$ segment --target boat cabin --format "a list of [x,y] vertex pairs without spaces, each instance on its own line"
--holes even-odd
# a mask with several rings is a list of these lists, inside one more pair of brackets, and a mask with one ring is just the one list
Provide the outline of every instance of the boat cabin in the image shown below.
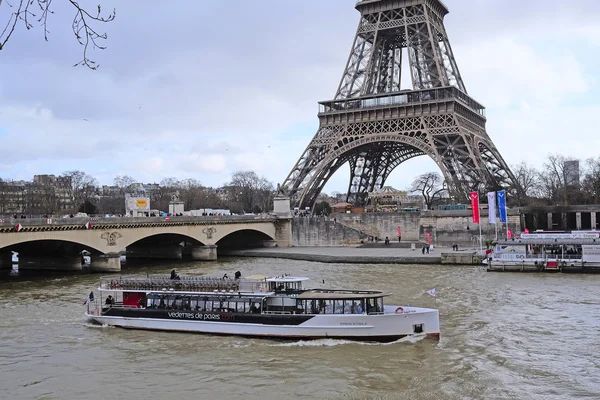
[[265,280],[267,284],[267,291],[270,292],[280,293],[283,292],[299,292],[303,290],[303,282],[310,280],[306,277],[280,276],[282,277],[278,277],[266,278]]
[[203,277],[185,278],[175,281],[168,280],[163,277],[105,279],[101,280],[100,290],[114,294],[114,299],[109,303],[103,304],[103,313],[113,308],[120,308],[145,310],[182,311],[202,313],[307,314],[380,314],[384,312],[383,298],[389,294],[377,291],[328,290],[322,289],[307,290],[303,288],[303,283],[310,279],[305,277],[280,276],[270,278],[250,279],[235,281]]

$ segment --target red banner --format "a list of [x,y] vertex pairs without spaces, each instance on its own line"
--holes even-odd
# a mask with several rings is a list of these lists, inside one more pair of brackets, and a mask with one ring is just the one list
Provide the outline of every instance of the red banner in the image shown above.
[[471,192],[470,195],[472,211],[472,219],[473,223],[480,223],[479,197],[478,192]]
[[431,244],[431,234],[428,232],[426,232],[427,242],[430,246]]

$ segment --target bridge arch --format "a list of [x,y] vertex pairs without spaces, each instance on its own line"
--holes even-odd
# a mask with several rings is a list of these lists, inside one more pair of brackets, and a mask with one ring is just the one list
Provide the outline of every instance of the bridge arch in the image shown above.
[[150,233],[146,235],[135,238],[132,242],[123,242],[122,246],[126,248],[131,246],[142,245],[169,245],[182,243],[200,246],[206,245],[204,243],[193,236],[179,233],[165,232],[160,233]]
[[39,248],[38,253],[53,247],[70,247],[73,249],[80,249],[77,251],[87,250],[93,253],[104,254],[105,252],[96,240],[86,240],[86,238],[61,238],[33,237],[25,234],[15,239],[0,242],[0,252],[13,251],[20,252],[32,249],[36,246]]
[[270,235],[260,230],[249,228],[245,228],[234,231],[220,238],[216,243],[219,249],[237,249],[250,248],[263,247],[265,242],[271,242],[275,240],[274,235]]

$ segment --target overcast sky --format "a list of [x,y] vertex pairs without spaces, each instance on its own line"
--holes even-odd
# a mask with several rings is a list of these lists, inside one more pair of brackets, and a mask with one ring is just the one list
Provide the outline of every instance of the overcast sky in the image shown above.
[[[55,13],[49,21],[49,42],[44,41],[41,27],[27,31],[21,26],[0,54],[0,178],[31,180],[34,174],[57,174],[78,168],[97,178],[101,184],[111,184],[115,175],[129,175],[142,182],[158,182],[166,177],[194,178],[209,186],[221,186],[238,170],[252,170],[275,183],[282,182],[317,131],[317,101],[333,98],[346,63],[359,18],[353,0],[334,0],[120,1],[102,1],[105,8],[117,7],[117,20],[97,29],[108,31],[107,49],[90,53],[101,66],[96,71],[71,66],[80,60],[82,51],[70,29],[74,12],[66,2],[53,2]],[[597,70],[600,63],[600,2],[593,0],[554,1],[548,0],[444,0],[450,11],[445,23],[468,92],[487,107],[488,133],[510,166],[526,161],[539,168],[550,152],[583,159],[597,156],[600,145],[600,93]],[[416,175],[438,169],[425,155],[400,165],[386,183],[399,189],[407,188]],[[328,193],[348,190],[349,168],[341,168],[324,189]],[[6,3],[0,6],[0,24],[8,14]]]

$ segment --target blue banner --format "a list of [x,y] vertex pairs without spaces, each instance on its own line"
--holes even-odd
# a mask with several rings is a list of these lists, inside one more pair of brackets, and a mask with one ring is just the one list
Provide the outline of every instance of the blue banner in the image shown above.
[[503,190],[497,192],[498,210],[499,214],[500,222],[505,223],[507,222],[506,200],[506,192]]

